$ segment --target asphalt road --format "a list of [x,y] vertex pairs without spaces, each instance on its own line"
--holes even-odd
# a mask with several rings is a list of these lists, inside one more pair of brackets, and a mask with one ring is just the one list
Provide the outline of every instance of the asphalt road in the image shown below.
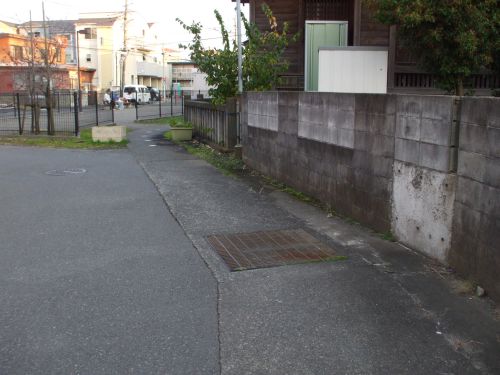
[[[0,374],[210,374],[219,373],[217,313],[217,284],[181,228],[168,210],[161,196],[128,151],[79,151],[21,148],[1,146],[0,154]],[[64,169],[74,172],[59,176]],[[45,173],[55,170],[54,176]]]
[[[494,318],[486,300],[455,293],[435,262],[337,218],[328,218],[324,212],[271,189],[254,186],[247,181],[225,176],[213,167],[163,139],[164,126],[134,124],[135,110],[116,111],[117,123],[134,128],[128,150],[106,151],[79,151],[0,147],[0,374],[95,374],[242,375],[419,374],[489,375],[500,373],[500,322]],[[304,264],[231,273],[207,242],[207,235],[301,228],[332,246],[346,261]]]

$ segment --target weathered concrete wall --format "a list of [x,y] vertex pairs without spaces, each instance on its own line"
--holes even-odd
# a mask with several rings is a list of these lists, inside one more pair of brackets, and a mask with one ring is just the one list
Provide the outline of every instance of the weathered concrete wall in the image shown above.
[[450,247],[453,207],[455,195],[456,175],[449,172],[454,169],[456,115],[455,106],[456,98],[444,96],[417,96],[405,95],[397,97],[397,107],[395,141],[395,154],[393,188],[393,206],[392,229],[398,240],[407,245],[420,250],[444,262]]
[[461,105],[460,118],[460,136],[458,160],[458,181],[453,222],[453,236],[449,260],[452,266],[464,275],[468,275],[500,299],[500,100],[496,98],[464,98]]
[[273,177],[330,205],[333,209],[381,232],[392,231],[401,242],[444,262],[449,262],[465,275],[471,277],[500,297],[500,158],[500,100],[495,98],[460,98],[445,96],[382,95],[320,93],[268,92],[262,93],[246,93],[242,98],[241,114],[244,160],[253,168]]
[[[244,159],[252,167],[278,179],[299,190],[314,196],[328,204],[334,209],[380,231],[390,231],[391,221],[392,166],[394,153],[395,97],[383,95],[348,95],[328,93],[281,93],[247,93],[243,99],[242,108],[242,123],[244,142]],[[254,126],[255,114],[265,113],[265,125]],[[266,111],[257,109],[261,100],[265,105]],[[277,130],[270,129],[267,124],[277,124]],[[273,110],[268,104],[273,102],[278,104]]]

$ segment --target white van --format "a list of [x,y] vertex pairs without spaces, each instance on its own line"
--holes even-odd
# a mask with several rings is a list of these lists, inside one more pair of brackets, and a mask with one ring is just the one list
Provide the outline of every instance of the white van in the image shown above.
[[137,98],[138,104],[143,103],[149,103],[151,99],[149,90],[146,86],[142,85],[125,85],[124,90],[123,97],[130,102],[135,102]]

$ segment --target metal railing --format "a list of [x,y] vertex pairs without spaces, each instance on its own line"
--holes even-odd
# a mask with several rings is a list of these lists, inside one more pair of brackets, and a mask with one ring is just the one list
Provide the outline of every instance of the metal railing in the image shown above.
[[153,119],[164,118],[162,117],[180,116],[184,114],[184,105],[185,97],[183,92],[170,91],[166,98],[160,94],[155,98],[146,103],[140,103],[136,99],[133,104],[136,112],[136,120]]
[[52,92],[49,100],[44,94],[31,95],[25,92],[14,93],[0,94],[0,135],[37,135],[41,134],[50,135],[78,135],[81,128],[114,123],[114,115],[109,105],[102,103],[97,92],[82,93],[82,101],[83,105],[79,107],[78,92]]

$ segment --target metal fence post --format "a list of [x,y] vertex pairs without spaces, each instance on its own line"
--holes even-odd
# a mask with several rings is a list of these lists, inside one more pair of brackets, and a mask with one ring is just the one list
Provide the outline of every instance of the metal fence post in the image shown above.
[[136,120],[140,119],[139,118],[138,113],[138,94],[136,90],[135,95],[135,106],[136,116]]
[[114,106],[109,107],[111,108],[111,112],[112,122],[113,126],[115,124],[114,117]]
[[181,114],[184,115],[184,92],[181,92]]
[[74,104],[75,112],[74,110],[75,118],[75,136],[79,136],[79,96],[76,91],[73,94]]
[[170,100],[171,112],[171,116],[173,116],[173,92],[175,91],[171,90]]
[[99,116],[98,111],[99,107],[98,100],[98,94],[96,90],[95,93],[95,103],[96,119],[96,125],[99,126]]
[[22,135],[23,131],[22,127],[22,123],[20,109],[20,97],[19,93],[16,93],[16,101],[17,113],[19,129],[19,134]]
[[159,118],[163,117],[162,116],[161,107],[161,102],[162,96],[161,98],[161,93],[160,91],[158,95],[159,105]]

